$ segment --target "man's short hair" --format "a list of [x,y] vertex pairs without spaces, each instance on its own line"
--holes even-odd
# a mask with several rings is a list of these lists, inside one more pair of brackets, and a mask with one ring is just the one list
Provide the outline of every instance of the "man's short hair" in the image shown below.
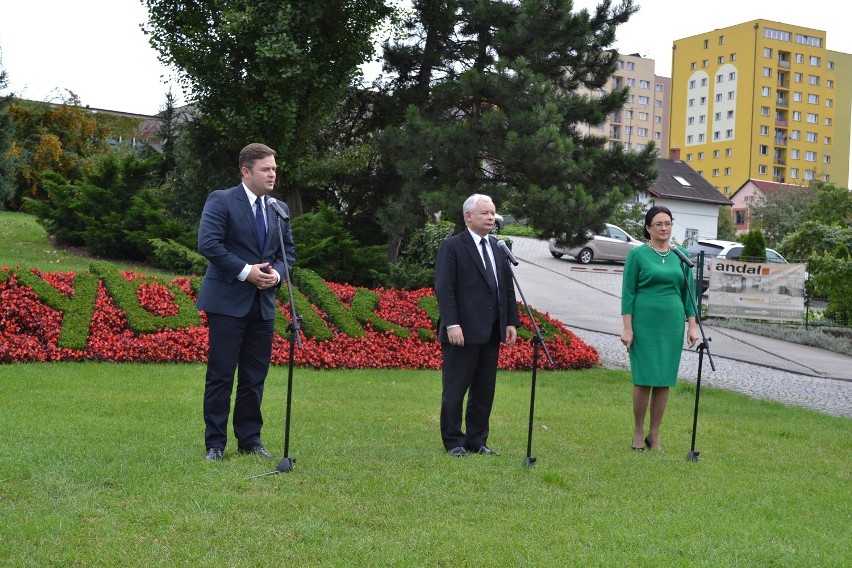
[[244,167],[251,169],[255,161],[262,159],[268,156],[276,156],[275,150],[261,143],[251,143],[243,148],[240,152],[239,157],[239,165],[240,169]]
[[463,208],[463,214],[469,212],[473,211],[477,203],[482,200],[493,202],[490,196],[482,194],[473,194],[464,201]]

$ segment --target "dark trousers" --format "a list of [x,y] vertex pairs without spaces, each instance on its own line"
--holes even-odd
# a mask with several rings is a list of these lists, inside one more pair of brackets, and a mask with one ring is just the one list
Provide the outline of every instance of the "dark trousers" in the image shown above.
[[[443,366],[442,381],[443,387],[440,420],[440,427],[443,444],[447,450],[457,447],[464,447],[475,452],[486,444],[489,433],[489,422],[494,398],[500,343],[499,334],[496,323],[489,343],[459,347],[442,342],[442,352]],[[462,429],[463,401],[467,392],[467,404],[464,418],[466,434]]]
[[265,379],[270,365],[274,320],[262,320],[258,297],[256,298],[250,311],[246,316],[237,318],[208,312],[209,346],[204,401],[205,441],[207,448],[226,448],[227,426],[235,373],[238,368],[236,396],[233,415],[233,430],[240,449],[248,449],[261,443],[260,434],[263,422],[261,411],[261,405]]

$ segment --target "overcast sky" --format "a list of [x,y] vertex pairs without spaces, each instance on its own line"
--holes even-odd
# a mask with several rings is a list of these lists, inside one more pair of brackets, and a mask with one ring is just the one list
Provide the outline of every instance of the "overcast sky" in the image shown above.
[[[21,97],[34,100],[60,101],[66,89],[78,95],[84,106],[152,115],[162,108],[173,72],[162,66],[139,26],[147,20],[147,12],[139,0],[0,0],[0,63],[7,72],[10,84],[4,95],[10,91]],[[716,0],[712,2],[674,2],[659,0],[640,0],[640,12],[618,30],[616,48],[624,54],[636,53],[655,60],[657,75],[670,76],[671,44],[675,40],[760,18],[827,31],[827,48],[852,54],[852,35],[848,31],[848,21],[837,12],[837,3],[826,0],[776,0],[770,3],[751,0]],[[576,0],[574,10],[593,7],[598,3],[591,0]],[[179,103],[183,100],[179,88],[172,82]]]

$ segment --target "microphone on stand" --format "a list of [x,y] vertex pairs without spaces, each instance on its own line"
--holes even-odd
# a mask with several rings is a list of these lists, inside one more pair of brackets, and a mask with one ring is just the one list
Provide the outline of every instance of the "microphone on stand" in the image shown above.
[[505,252],[507,256],[509,261],[516,267],[519,263],[511,251],[503,240],[497,239],[497,246]]
[[683,253],[678,246],[674,244],[670,244],[670,250],[676,254],[682,263],[686,264],[689,268],[694,268],[695,264],[692,260]]
[[284,210],[277,199],[270,197],[267,199],[267,203],[272,207],[275,212],[281,219],[285,221],[289,221],[290,217]]

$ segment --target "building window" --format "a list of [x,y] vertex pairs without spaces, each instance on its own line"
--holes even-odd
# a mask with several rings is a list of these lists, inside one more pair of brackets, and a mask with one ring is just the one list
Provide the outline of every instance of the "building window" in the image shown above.
[[632,71],[635,70],[635,63],[633,62],[627,62],[626,65],[628,71]]
[[814,124],[818,123],[818,115],[814,113],[807,113],[806,116],[806,121],[809,123],[814,123]]
[[827,61],[826,65],[827,69],[832,70],[833,70],[835,66],[833,61]]
[[689,99],[688,102],[688,107],[693,107],[694,105],[694,99]]
[[686,157],[687,161],[692,161],[692,155],[691,153],[687,153]]
[[735,91],[729,91],[728,94],[728,100],[734,100],[735,98]]
[[693,142],[693,135],[688,135],[687,138],[687,142],[688,144],[692,144]]
[[803,74],[801,73],[796,72],[795,74],[794,72],[794,82],[801,83],[803,82]]
[[800,138],[800,131],[798,130],[791,130],[789,138],[792,140],[799,140]]
[[639,86],[643,89],[650,89],[650,82],[646,80],[640,80]]
[[626,80],[626,84],[628,87],[632,87],[635,86],[635,79],[633,78],[627,78]]
[[771,96],[771,91],[770,87],[766,86],[765,86],[761,88],[761,94],[763,97],[767,97]]
[[661,138],[661,133],[657,131],[655,131],[654,134],[654,139],[656,140],[660,140]]
[[828,117],[826,117],[825,120],[825,125],[827,126],[831,126],[832,123],[832,119]]
[[768,146],[766,145],[759,145],[759,154],[762,155],[768,155]]
[[772,77],[772,69],[768,67],[764,67],[762,71],[762,75],[765,77],[770,78]]
[[726,157],[731,157],[732,155],[732,148],[727,148],[726,151]]
[[701,86],[703,87],[707,86],[708,83],[708,79],[705,77],[701,79]]
[[659,92],[663,92],[663,85],[661,84],[656,84],[656,91]]
[[720,112],[716,112],[714,115],[714,121],[720,121],[721,119],[721,114]]
[[799,169],[797,168],[791,168],[790,171],[790,178],[793,179],[798,179],[799,177]]
[[719,177],[719,170],[718,168],[714,168],[712,171],[712,177]]
[[658,108],[662,108],[662,101],[660,100],[655,100],[655,107]]
[[805,161],[811,162],[815,162],[816,160],[816,152],[812,151],[806,151],[805,154]]
[[831,145],[832,141],[831,137],[827,136],[825,136],[824,139],[824,144],[827,145]]
[[648,135],[648,130],[649,129],[641,127],[637,129],[637,134],[638,136],[647,137]]
[[829,79],[827,79],[826,82],[826,87],[830,89],[834,88],[833,87],[834,81]]
[[731,81],[735,80],[736,76],[736,72],[734,71],[729,73],[729,81]]
[[746,223],[746,210],[738,210],[734,212],[735,216],[735,222],[737,225],[741,225],[745,223]]
[[803,93],[794,91],[793,94],[793,101],[796,102],[801,102],[802,100],[802,94]]
[[825,99],[826,108],[827,107],[832,107],[833,105],[833,99]]
[[724,175],[726,176],[730,176],[731,174],[731,169],[730,167],[726,167],[724,170]]
[[760,135],[764,136],[768,136],[769,134],[769,130],[768,126],[764,125],[761,125],[760,128]]
[[704,152],[699,152],[697,155],[698,160],[700,161],[704,159]]
[[808,94],[808,103],[811,104],[819,104],[819,99],[818,95],[814,94]]
[[825,155],[823,161],[823,163],[828,164],[830,164],[830,157],[829,155]]
[[724,64],[724,56],[719,56],[717,60],[717,63],[720,65]]
[[709,60],[706,59],[702,61],[702,67],[705,68],[709,66]]
[[700,133],[698,136],[698,141],[699,143],[703,143],[706,141],[706,137],[704,133]]
[[699,124],[705,124],[706,122],[706,115],[703,114],[699,116]]
[[814,86],[818,86],[820,82],[819,76],[813,75],[809,75],[808,83]]
[[720,156],[720,151],[718,150],[714,150],[713,155],[714,158],[719,158]]
[[718,131],[714,131],[713,136],[713,140],[720,140],[721,136],[721,133]]
[[809,58],[809,63],[811,66],[815,66],[819,67],[821,63],[820,58],[820,57],[812,55]]
[[706,49],[709,47],[709,40],[705,39],[703,42],[703,48]]
[[790,156],[790,158],[795,160],[799,159],[800,155],[800,151],[797,149],[791,149]]
[[760,107],[760,112],[762,116],[770,116],[770,111],[769,107],[765,106],[761,106],[763,107]]
[[717,93],[715,96],[715,102],[720,102],[723,100],[723,96],[721,93]]
[[801,121],[801,112],[799,111],[793,111],[792,116],[792,120],[795,121]]
[[639,98],[639,104],[642,105],[648,105],[651,99],[647,96],[640,95]]
[[795,62],[798,64],[802,64],[804,61],[804,55],[800,53],[796,53],[795,56]]
[[814,178],[814,172],[811,170],[805,170],[804,173],[804,179],[807,180],[813,180]]
[[806,141],[809,142],[817,142],[817,133],[815,132],[806,132]]
[[763,51],[764,58],[771,59],[773,50],[771,48],[765,47]]
[[758,168],[758,173],[761,175],[766,175],[767,171],[767,166],[765,165],[759,165]]
[[697,64],[696,62],[692,62],[691,65],[691,70],[696,70],[697,68]]
[[736,61],[736,53],[732,53],[731,55],[730,53],[729,59],[731,62]]
[[733,119],[734,117],[734,111],[732,110],[728,110],[726,116],[727,119]]
[[718,84],[723,82],[723,77],[725,77],[721,74],[720,74],[716,76],[716,83]]

